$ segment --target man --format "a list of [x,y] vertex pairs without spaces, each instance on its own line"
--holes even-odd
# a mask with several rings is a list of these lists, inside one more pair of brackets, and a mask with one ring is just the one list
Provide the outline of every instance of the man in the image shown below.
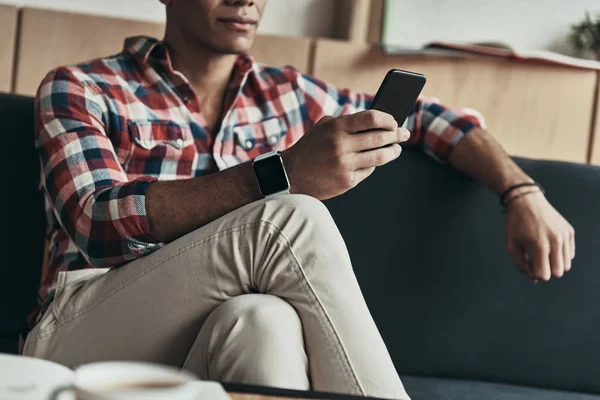
[[[387,113],[365,111],[372,97],[334,88],[289,68],[280,69],[261,66],[246,56],[267,0],[161,0],[166,7],[167,25],[163,41],[140,37],[127,40],[122,54],[51,71],[40,86],[37,98],[37,137],[50,229],[49,275],[41,290],[42,309],[31,316],[32,328],[22,352],[73,366],[86,362],[111,359],[145,360],[185,367],[204,378],[294,388],[405,398],[404,389],[361,295],[342,239],[325,207],[318,201],[342,194],[369,176],[375,168],[399,157],[401,144],[412,134],[410,144],[420,146],[500,193],[521,183],[534,184],[473,117],[424,101],[417,102],[403,130]],[[507,191],[506,242],[517,267],[535,281],[559,277],[569,270],[575,253],[573,229],[532,185]]]

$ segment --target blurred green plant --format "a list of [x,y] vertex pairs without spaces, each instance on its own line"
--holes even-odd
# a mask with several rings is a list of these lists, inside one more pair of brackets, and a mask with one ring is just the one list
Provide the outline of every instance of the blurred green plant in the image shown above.
[[600,13],[593,20],[589,13],[586,13],[585,19],[581,23],[572,25],[568,40],[575,48],[581,54],[592,52],[600,62]]

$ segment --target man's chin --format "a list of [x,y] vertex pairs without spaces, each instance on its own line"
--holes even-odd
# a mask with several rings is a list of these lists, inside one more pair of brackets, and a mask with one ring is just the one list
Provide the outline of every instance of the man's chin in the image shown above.
[[252,46],[253,40],[255,38],[236,38],[238,39],[227,42],[222,42],[212,47],[219,53],[224,54],[236,54],[236,55],[248,53]]

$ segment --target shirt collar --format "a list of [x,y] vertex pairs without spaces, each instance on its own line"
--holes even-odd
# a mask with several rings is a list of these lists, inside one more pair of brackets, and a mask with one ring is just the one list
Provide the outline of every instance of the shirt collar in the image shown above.
[[160,47],[165,47],[163,43],[157,39],[144,36],[127,37],[124,42],[124,52],[128,53],[131,55],[143,65],[147,64],[151,55],[153,55],[159,60],[167,61],[169,57],[166,51],[161,51]]
[[[173,72],[173,68],[168,48],[163,42],[151,37],[144,36],[126,37],[124,44],[124,52],[128,53],[134,57],[141,65],[145,65],[152,61],[160,62],[168,71]],[[249,54],[243,54],[238,57],[234,67],[236,76],[244,76],[254,67],[254,60]]]

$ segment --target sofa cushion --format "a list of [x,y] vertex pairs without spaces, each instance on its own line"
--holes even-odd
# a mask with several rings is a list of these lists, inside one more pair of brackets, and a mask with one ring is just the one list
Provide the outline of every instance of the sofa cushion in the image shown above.
[[347,244],[362,291],[400,374],[411,376],[437,376],[499,382],[569,391],[600,393],[600,290],[600,245],[600,167],[551,161],[516,159],[525,171],[546,187],[548,200],[574,225],[577,237],[577,253],[572,270],[562,278],[535,285],[517,271],[505,249],[504,238],[504,219],[497,197],[491,191],[449,167],[437,164],[419,150],[405,150],[398,160],[376,170],[369,178],[347,193],[326,202]]
[[551,400],[600,400],[600,396],[570,392],[549,390],[505,384],[464,380],[458,380],[422,377],[403,377],[402,380],[408,393],[412,400],[434,400],[438,399],[449,400],[536,400],[540,399]]

